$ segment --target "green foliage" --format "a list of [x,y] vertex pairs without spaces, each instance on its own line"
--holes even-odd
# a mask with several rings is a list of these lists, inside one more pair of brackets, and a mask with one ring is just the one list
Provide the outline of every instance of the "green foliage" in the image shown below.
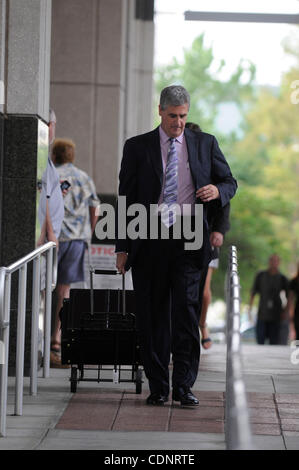
[[[269,256],[276,251],[282,258],[282,270],[288,277],[294,273],[299,256],[299,193],[298,189],[299,173],[299,105],[292,104],[290,97],[292,91],[291,84],[299,78],[299,62],[298,47],[290,42],[286,42],[285,51],[298,59],[297,64],[287,73],[282,76],[281,85],[278,89],[264,87],[258,88],[254,86],[255,66],[242,60],[233,74],[225,82],[219,77],[225,66],[224,60],[216,67],[212,48],[204,45],[204,35],[200,35],[193,43],[190,49],[184,51],[184,60],[180,64],[175,58],[167,65],[159,68],[156,72],[156,89],[155,106],[157,106],[160,92],[163,87],[176,83],[185,86],[191,97],[191,106],[188,120],[200,124],[204,131],[216,134],[222,149],[238,182],[239,188],[231,203],[231,229],[226,235],[220,258],[220,268],[214,272],[212,282],[213,299],[224,298],[224,284],[228,247],[232,245],[237,246],[239,257],[239,270],[242,288],[242,300],[247,303],[253,279],[257,271],[266,268]],[[239,109],[241,120],[239,128],[226,135],[217,129],[216,120],[220,105],[232,101]]]
[[[212,133],[216,131],[215,121],[218,114],[219,106],[224,103],[233,102],[237,105],[241,112],[246,107],[246,103],[252,99],[254,89],[252,85],[255,75],[255,69],[254,65],[241,61],[236,70],[226,82],[218,78],[225,67],[224,59],[215,69],[215,63],[212,48],[204,46],[204,35],[202,34],[194,40],[190,49],[184,51],[184,58],[181,64],[174,57],[170,64],[161,67],[156,70],[155,77],[155,112],[157,109],[160,91],[166,86],[173,84],[179,84],[184,86],[190,94],[191,98],[191,105],[188,119],[189,121],[201,124],[202,128]],[[155,124],[159,123],[157,116]]]

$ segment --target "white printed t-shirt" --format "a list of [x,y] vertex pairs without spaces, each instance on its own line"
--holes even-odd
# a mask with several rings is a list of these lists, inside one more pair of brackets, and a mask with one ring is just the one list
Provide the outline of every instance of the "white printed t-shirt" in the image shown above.
[[46,169],[42,177],[42,188],[40,197],[40,201],[38,213],[39,221],[42,228],[46,215],[46,199],[48,202],[49,212],[54,233],[57,239],[60,235],[62,223],[64,218],[64,206],[63,197],[60,185],[59,175],[52,161],[48,155],[48,161]]
[[63,201],[64,202],[65,214],[62,225],[59,240],[61,242],[76,240],[83,240],[89,242],[92,235],[91,231],[89,207],[93,207],[97,208],[99,205],[99,201],[94,183],[87,173],[70,163],[65,163],[55,167],[59,175],[61,181],[67,180],[71,185]]

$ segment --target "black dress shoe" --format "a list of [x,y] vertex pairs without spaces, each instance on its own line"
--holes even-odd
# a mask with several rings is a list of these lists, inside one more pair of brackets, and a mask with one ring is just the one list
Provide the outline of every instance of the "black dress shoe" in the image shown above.
[[168,397],[162,394],[158,393],[151,393],[147,399],[146,402],[148,405],[152,405],[161,406],[168,400]]
[[180,401],[182,406],[198,406],[199,402],[197,398],[193,395],[190,389],[179,388],[173,390],[173,394],[172,397],[174,401]]

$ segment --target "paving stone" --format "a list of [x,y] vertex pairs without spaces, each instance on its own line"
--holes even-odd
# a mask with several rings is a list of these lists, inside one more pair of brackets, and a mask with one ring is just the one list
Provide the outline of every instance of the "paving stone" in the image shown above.
[[187,421],[205,418],[212,419],[224,419],[224,407],[203,407],[199,406],[196,408],[191,409],[185,408],[172,408],[172,419],[181,420]]
[[299,418],[299,406],[294,405],[287,405],[283,404],[285,405],[278,405],[278,409],[279,415],[281,418]]
[[208,401],[217,400],[224,400],[224,394],[223,392],[213,391],[200,391],[196,393],[198,400],[210,400]]
[[299,439],[298,439],[299,435],[299,431],[295,431],[283,430],[283,434],[284,436],[293,437],[297,437],[298,441],[299,443]]
[[297,436],[285,436],[285,441],[287,450],[299,450],[299,440]]
[[278,404],[288,403],[289,404],[299,404],[299,394],[297,393],[289,394],[291,393],[280,394],[282,393],[277,393],[276,395],[275,393],[275,398]]
[[110,430],[113,424],[119,405],[119,400],[111,400],[108,404],[105,400],[97,399],[95,395],[88,395],[89,398],[82,397],[78,394],[70,402],[65,412],[59,421],[57,425],[58,428],[71,429],[93,429]]
[[265,401],[269,400],[269,401],[273,402],[274,398],[274,394],[272,393],[268,393],[258,392],[249,391],[247,394],[248,400],[253,401],[259,401],[257,402]]
[[282,436],[257,435],[253,435],[252,442],[253,440],[253,445],[256,450],[285,450],[286,448]]
[[224,423],[220,421],[204,420],[200,420],[188,422],[184,421],[172,420],[170,426],[169,431],[182,432],[188,432],[211,433],[224,433]]
[[279,425],[271,424],[266,424],[252,423],[251,426],[252,433],[257,435],[258,434],[268,435],[271,436],[280,435],[281,433],[280,427]]
[[203,408],[206,407],[224,407],[224,402],[223,400],[219,400],[209,401],[202,399],[199,398],[199,407]]
[[151,431],[160,432],[164,432],[168,431],[168,427],[167,424],[163,423],[140,423],[124,421],[119,420],[115,423],[113,427],[113,431],[137,431],[146,432]]
[[279,424],[278,415],[277,417],[276,409],[268,408],[260,409],[262,408],[249,408],[249,412],[250,420],[251,423],[263,424],[267,423],[272,424]]
[[130,432],[114,431],[109,433],[101,431],[86,431],[62,430],[55,430],[49,432],[46,437],[38,446],[38,450],[61,450],[65,449],[72,450],[103,450],[107,451],[124,450],[128,451],[128,449],[135,450],[184,450],[224,450],[225,446],[224,435],[219,433],[175,432]]
[[28,436],[25,436],[21,437],[12,437],[0,438],[0,450],[34,450],[38,445],[40,442],[40,437],[36,438]]
[[275,386],[275,391],[280,394],[286,393],[287,394],[293,393],[297,394],[299,389],[299,372],[298,367],[296,373],[295,371],[291,374],[277,375],[273,375],[273,379]]
[[[61,409],[61,404],[48,404],[50,403],[43,404],[37,403],[35,404],[23,404],[23,416],[58,416]],[[14,406],[10,404],[7,408],[7,413],[10,415],[14,415]]]
[[247,402],[249,408],[266,409],[276,409],[276,405],[274,401],[275,400],[265,400],[261,399],[261,400],[256,399],[254,400],[248,399]]
[[273,384],[272,378],[270,374],[258,375],[259,374],[254,375],[245,373],[244,376],[244,381],[246,389],[249,393],[256,393],[257,389],[260,393],[262,393],[269,396],[269,399],[271,399],[270,395],[274,393],[275,390]]
[[282,418],[281,421],[281,426],[283,431],[294,431],[299,432],[299,419],[286,419]]
[[18,428],[23,430],[23,435],[25,435],[28,431],[30,435],[32,429],[41,429],[39,430],[48,429],[54,427],[57,421],[57,416],[48,417],[46,416],[22,416],[7,416],[7,434],[12,429]]

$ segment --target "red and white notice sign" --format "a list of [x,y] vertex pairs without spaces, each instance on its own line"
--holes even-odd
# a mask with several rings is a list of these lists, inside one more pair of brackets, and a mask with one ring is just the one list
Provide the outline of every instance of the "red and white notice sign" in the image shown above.
[[[115,247],[114,245],[100,244],[91,244],[88,251],[86,250],[84,267],[85,277],[85,282],[73,284],[72,287],[81,288],[90,288],[90,265],[95,269],[102,269],[114,271],[116,270],[116,260]],[[116,275],[93,275],[93,285],[95,289],[115,289],[122,288],[122,276],[118,274]],[[125,286],[127,290],[132,290],[133,286],[132,282],[131,271],[126,273],[125,280]]]

